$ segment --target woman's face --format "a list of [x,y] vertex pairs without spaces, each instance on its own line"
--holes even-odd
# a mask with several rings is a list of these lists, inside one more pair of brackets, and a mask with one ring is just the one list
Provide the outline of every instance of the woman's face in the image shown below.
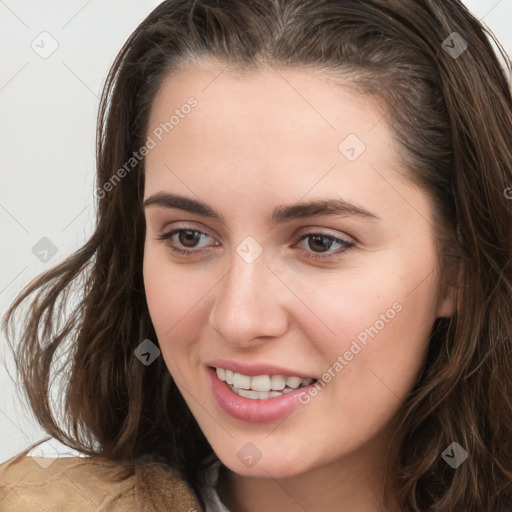
[[[433,227],[433,213],[428,195],[405,178],[383,107],[375,101],[328,82],[309,71],[289,69],[235,75],[218,67],[187,67],[167,78],[154,101],[149,126],[145,189],[147,231],[144,256],[144,280],[148,305],[165,363],[214,451],[230,469],[242,475],[285,477],[351,460],[383,461],[395,415],[417,380],[435,317],[451,315],[452,301],[442,290]],[[157,238],[168,232],[167,241]]]

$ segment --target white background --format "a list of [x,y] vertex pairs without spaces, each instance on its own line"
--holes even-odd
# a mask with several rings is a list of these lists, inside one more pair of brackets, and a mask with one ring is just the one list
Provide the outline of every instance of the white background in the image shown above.
[[[95,210],[93,194],[95,124],[100,92],[108,70],[118,51],[131,32],[160,1],[156,0],[70,0],[66,1],[0,0],[0,113],[1,166],[0,213],[1,238],[0,253],[0,311],[2,315],[13,298],[32,278],[61,261],[85,243],[92,232]],[[10,350],[2,334],[0,344],[0,464],[45,435],[14,386],[15,369]],[[493,30],[508,53],[512,55],[512,0],[465,0],[468,7]],[[31,248],[43,237],[49,238],[57,248],[56,254],[45,263],[36,258]],[[74,454],[70,449],[52,441],[30,454],[66,456]],[[51,48],[52,40],[40,33],[47,31],[59,46],[47,59],[41,58],[30,46],[45,36],[45,49]]]

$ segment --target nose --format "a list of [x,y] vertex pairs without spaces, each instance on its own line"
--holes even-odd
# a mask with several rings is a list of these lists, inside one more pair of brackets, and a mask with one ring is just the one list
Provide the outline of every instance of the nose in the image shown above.
[[209,317],[210,326],[231,345],[241,347],[253,346],[256,338],[281,337],[287,332],[289,319],[286,306],[286,302],[291,299],[285,294],[290,292],[277,277],[263,254],[252,263],[248,263],[236,253],[234,253],[230,270],[215,288],[216,292]]

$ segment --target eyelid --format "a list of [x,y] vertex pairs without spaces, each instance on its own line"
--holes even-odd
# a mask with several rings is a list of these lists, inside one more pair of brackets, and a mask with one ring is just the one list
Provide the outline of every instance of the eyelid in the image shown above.
[[166,223],[164,228],[159,231],[162,233],[167,233],[171,231],[179,229],[188,230],[192,230],[200,232],[216,238],[218,238],[216,231],[198,221],[192,221],[189,220],[185,221],[175,221],[170,223]]
[[[323,228],[317,228],[312,232],[313,227],[309,226],[309,231],[296,235],[293,247],[309,237],[318,236],[328,239],[332,242],[340,244],[342,247],[334,251],[328,250],[325,252],[317,252],[300,249],[299,250],[304,257],[319,261],[324,260],[327,262],[332,261],[336,261],[356,246],[355,242],[348,240],[343,236],[338,236],[328,232]],[[174,226],[170,229],[166,230],[156,237],[158,240],[165,241],[167,246],[171,252],[182,255],[186,257],[194,257],[196,253],[200,255],[211,250],[212,247],[218,246],[218,242],[213,246],[197,249],[193,247],[184,249],[170,242],[171,237],[183,231],[191,231],[214,238],[210,234],[191,225],[187,224],[186,226]]]
[[[186,231],[192,231],[201,235],[205,235],[211,238],[216,238],[206,232],[189,225],[187,226],[176,226],[169,229],[164,230],[161,234],[157,235],[156,239],[166,241],[167,246],[171,247],[169,240],[175,235],[181,232]],[[220,244],[216,243],[214,245],[199,249],[194,248],[186,249],[186,252],[191,253],[195,252],[198,253],[205,250],[209,250],[207,248],[219,245]]]
[[[311,235],[320,234],[324,236],[339,239],[347,243],[358,243],[357,238],[344,234],[340,235],[339,232],[333,233],[328,231],[329,228],[325,228],[317,226],[305,226],[298,231],[294,236],[295,241],[301,240],[303,235]],[[184,225],[180,225],[180,221],[177,221],[168,229],[162,230],[163,234],[182,229],[183,230],[193,230],[205,234],[214,238],[219,236],[214,231],[209,228],[202,226],[198,228],[194,226],[194,221],[185,221],[181,221]],[[197,224],[202,225],[198,221]]]
[[312,225],[300,229],[296,236],[300,238],[301,236],[305,235],[309,235],[320,234],[324,236],[333,238],[340,239],[348,243],[356,243],[357,239],[354,237],[343,232],[343,233],[336,230],[330,230],[333,228],[328,228]]
[[301,249],[306,258],[310,258],[318,260],[336,261],[356,246],[354,242],[345,238],[344,236],[338,236],[327,232],[322,229],[318,229],[315,231],[309,231],[300,235],[298,241],[296,241],[294,245],[298,244],[309,237],[318,236],[328,239],[335,243],[340,243],[342,247],[333,251],[329,250],[325,252],[319,252],[309,251]]

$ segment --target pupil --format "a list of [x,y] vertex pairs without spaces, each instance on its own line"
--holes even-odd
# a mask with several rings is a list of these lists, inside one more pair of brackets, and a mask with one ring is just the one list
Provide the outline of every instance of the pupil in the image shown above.
[[197,232],[192,230],[187,230],[179,233],[179,241],[185,246],[190,247],[194,247],[201,235]]
[[[316,252],[321,252],[321,251],[329,248],[331,243],[332,242],[325,237],[323,236],[312,236],[309,245],[312,250]],[[314,244],[318,244],[317,248],[315,248]],[[311,241],[312,239],[313,243],[312,245]],[[319,250],[317,250],[319,245]],[[321,242],[323,241],[324,243]]]

